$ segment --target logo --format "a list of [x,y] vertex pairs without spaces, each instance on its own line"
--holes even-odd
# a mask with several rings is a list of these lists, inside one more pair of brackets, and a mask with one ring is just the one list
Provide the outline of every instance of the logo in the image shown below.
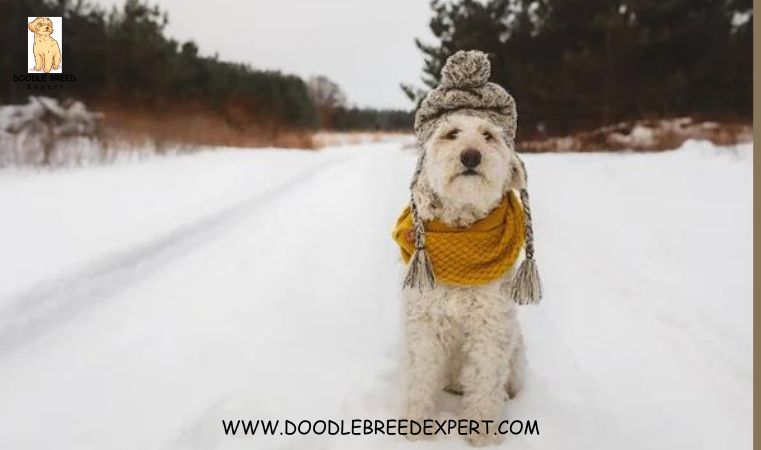
[[28,28],[29,32],[28,41],[28,69],[27,73],[62,73],[62,17],[28,17]]

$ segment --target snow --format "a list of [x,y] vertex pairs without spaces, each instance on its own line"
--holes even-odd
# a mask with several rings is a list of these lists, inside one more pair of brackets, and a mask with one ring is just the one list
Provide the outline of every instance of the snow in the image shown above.
[[[224,436],[222,419],[397,419],[402,404],[399,284],[400,262],[389,231],[405,201],[415,155],[397,141],[309,151],[215,149],[194,154],[97,167],[54,170],[4,169],[0,172],[0,426],[0,449],[232,449],[236,448],[409,449],[462,449],[458,435],[412,443],[399,436]],[[540,436],[507,436],[502,449],[573,449],[750,448],[752,440],[752,145],[721,148],[692,140],[674,152],[651,153],[525,155],[530,177],[538,257],[547,296],[540,306],[521,309],[530,366],[527,388],[506,407],[509,419],[537,419]],[[446,396],[441,416],[454,417],[460,399]]]

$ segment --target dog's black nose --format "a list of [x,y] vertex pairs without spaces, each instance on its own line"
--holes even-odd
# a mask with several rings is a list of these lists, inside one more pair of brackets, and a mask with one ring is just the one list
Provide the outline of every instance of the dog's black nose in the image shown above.
[[481,159],[481,155],[480,151],[473,149],[467,149],[461,153],[460,158],[463,165],[467,168],[471,169],[477,167],[480,163]]

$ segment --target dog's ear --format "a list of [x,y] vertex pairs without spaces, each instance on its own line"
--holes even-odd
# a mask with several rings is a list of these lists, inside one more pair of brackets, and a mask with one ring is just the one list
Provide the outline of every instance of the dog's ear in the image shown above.
[[517,190],[525,189],[527,184],[526,179],[525,167],[523,163],[515,152],[511,152],[511,154],[508,165],[508,169],[510,174],[506,188],[506,190],[514,189]]
[[36,32],[36,28],[39,22],[42,18],[40,17],[38,17],[28,24],[28,28],[32,33]]

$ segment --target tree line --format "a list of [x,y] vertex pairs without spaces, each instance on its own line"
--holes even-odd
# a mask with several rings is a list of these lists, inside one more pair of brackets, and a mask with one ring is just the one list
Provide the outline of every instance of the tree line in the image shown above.
[[[492,80],[506,87],[517,100],[521,132],[526,136],[544,132],[559,134],[624,120],[680,116],[751,120],[752,111],[752,0],[432,0],[430,28],[435,38],[434,42],[415,41],[425,60],[423,82],[429,88],[436,87],[446,57],[461,49],[480,49],[489,53],[492,64]],[[402,86],[410,97],[419,97],[421,91],[411,86]]]

